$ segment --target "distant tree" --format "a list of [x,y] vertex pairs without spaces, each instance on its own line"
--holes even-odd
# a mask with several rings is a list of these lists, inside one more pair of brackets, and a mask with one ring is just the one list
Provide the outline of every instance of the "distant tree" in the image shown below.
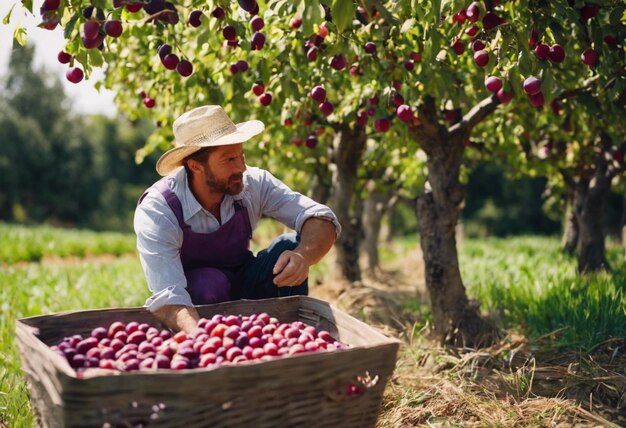
[[12,52],[7,74],[0,82],[0,190],[0,220],[23,222],[53,222],[57,224],[102,229],[132,229],[132,213],[138,196],[155,179],[154,162],[137,165],[135,155],[153,129],[144,122],[132,123],[122,117],[113,119],[100,116],[87,117],[74,114],[70,111],[68,100],[58,79],[33,67],[33,48],[16,46]]

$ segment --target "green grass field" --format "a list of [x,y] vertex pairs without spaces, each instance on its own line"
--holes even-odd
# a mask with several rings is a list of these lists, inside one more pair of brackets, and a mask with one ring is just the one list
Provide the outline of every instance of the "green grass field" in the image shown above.
[[[14,338],[15,321],[19,318],[48,313],[96,308],[135,306],[142,305],[148,295],[139,261],[134,253],[134,235],[70,231],[48,228],[29,228],[0,225],[0,246],[3,250],[0,268],[0,382],[0,426],[27,427],[33,424],[26,387],[21,374],[19,360]],[[612,248],[609,253],[615,272],[582,279],[575,274],[575,260],[561,255],[557,238],[521,237],[505,239],[466,240],[460,248],[460,263],[469,294],[480,299],[483,309],[492,315],[503,328],[520,330],[533,339],[556,331],[554,345],[562,349],[585,352],[604,340],[614,337],[623,337],[626,330],[626,275],[620,247]],[[19,263],[15,261],[38,260],[43,256],[57,256],[107,254],[119,255],[132,254],[106,261],[87,257],[81,262]],[[400,257],[403,252],[394,253],[384,250],[382,256],[383,262]],[[400,241],[402,248],[409,249],[418,245],[414,238]],[[329,269],[326,262],[316,268],[315,274],[321,278]],[[40,254],[36,257],[27,257],[20,254]]]

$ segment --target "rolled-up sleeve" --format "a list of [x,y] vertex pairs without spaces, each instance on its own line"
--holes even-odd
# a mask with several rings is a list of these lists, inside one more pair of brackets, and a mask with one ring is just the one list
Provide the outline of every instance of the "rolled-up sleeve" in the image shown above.
[[255,178],[259,180],[261,201],[261,208],[262,214],[276,219],[282,223],[300,233],[303,226],[306,221],[311,218],[318,218],[327,220],[333,223],[338,237],[341,232],[341,226],[336,216],[330,208],[323,204],[317,202],[306,196],[292,190],[282,182],[265,170],[258,170],[259,174]]
[[152,294],[145,303],[146,308],[152,312],[165,305],[179,305],[192,306],[191,298],[186,289],[186,280],[180,258],[180,249],[182,245],[182,232],[174,215],[164,201],[159,200],[160,195],[149,194],[135,210],[134,227],[137,238],[137,247],[142,267],[145,274],[148,286]]

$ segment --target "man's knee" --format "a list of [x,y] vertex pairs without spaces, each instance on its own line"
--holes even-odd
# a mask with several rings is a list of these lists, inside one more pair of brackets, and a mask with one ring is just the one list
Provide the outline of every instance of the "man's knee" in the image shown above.
[[269,258],[279,259],[277,258],[285,251],[292,250],[296,248],[299,244],[299,236],[295,233],[291,233],[287,234],[284,234],[275,239],[268,248],[262,251],[261,253],[265,253]]

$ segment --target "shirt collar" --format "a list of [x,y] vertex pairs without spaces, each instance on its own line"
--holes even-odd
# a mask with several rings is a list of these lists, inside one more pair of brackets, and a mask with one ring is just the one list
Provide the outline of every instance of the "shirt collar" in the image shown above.
[[[189,184],[186,169],[182,168],[174,174],[174,191],[179,197],[183,212],[183,220],[186,222],[192,217],[202,210],[203,208],[192,193]],[[246,170],[243,179],[244,189],[238,195],[226,195],[222,203],[223,204],[231,204],[232,206],[234,200],[242,200],[244,192],[246,192],[248,179],[248,174]]]

